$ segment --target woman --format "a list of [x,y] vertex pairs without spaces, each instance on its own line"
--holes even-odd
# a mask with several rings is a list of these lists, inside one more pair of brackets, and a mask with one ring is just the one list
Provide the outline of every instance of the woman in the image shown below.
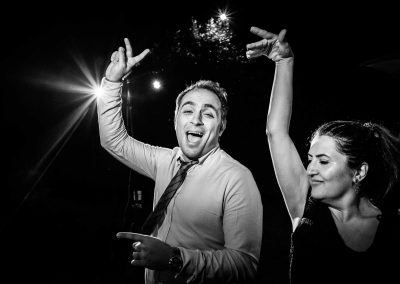
[[399,219],[397,211],[386,205],[395,203],[386,201],[392,190],[397,189],[400,170],[400,141],[384,125],[354,121],[334,121],[323,124],[312,134],[308,156],[308,164],[306,169],[289,135],[289,131],[293,94],[293,73],[294,55],[285,37],[286,29],[277,35],[252,26],[251,32],[263,39],[247,45],[247,57],[251,59],[264,55],[275,62],[275,73],[267,120],[267,133],[270,151],[277,180],[293,225],[292,240],[290,254],[290,283],[384,283],[396,281],[399,261],[396,259],[400,251]]

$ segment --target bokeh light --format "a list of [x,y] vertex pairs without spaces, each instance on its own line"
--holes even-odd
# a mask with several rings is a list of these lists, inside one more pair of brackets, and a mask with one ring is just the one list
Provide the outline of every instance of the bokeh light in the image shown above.
[[223,21],[228,20],[228,18],[226,14],[225,13],[221,13],[219,16],[219,18]]
[[232,13],[226,9],[219,9],[214,15],[204,22],[192,17],[191,20],[191,26],[187,29],[179,29],[176,33],[173,44],[175,52],[198,63],[204,63],[198,61],[198,58],[204,58],[207,62],[222,63],[232,62],[237,63],[248,63],[242,48],[245,44],[238,39],[238,37],[233,28],[233,22]]
[[160,80],[156,79],[155,78],[152,82],[152,85],[155,90],[158,90],[162,88],[162,85]]
[[93,93],[96,97],[100,97],[104,92],[104,90],[99,86],[95,86],[93,89]]

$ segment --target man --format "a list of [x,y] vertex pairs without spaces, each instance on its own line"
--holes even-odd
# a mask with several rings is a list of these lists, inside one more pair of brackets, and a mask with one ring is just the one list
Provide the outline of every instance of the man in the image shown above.
[[131,72],[132,67],[139,63],[149,52],[148,48],[135,57],[132,53],[132,48],[128,39],[124,39],[126,48],[121,47],[113,53],[102,84],[104,93],[97,101],[101,144],[110,154],[129,167],[155,181],[154,200],[155,212],[166,188],[180,167],[188,162],[195,162],[187,172],[186,178],[173,195],[161,216],[150,228],[149,235],[125,232],[118,233],[116,237],[133,240],[132,266],[146,267],[145,274],[146,283],[250,283],[255,279],[261,246],[263,209],[259,192],[251,172],[221,149],[218,141],[226,127],[227,99],[225,90],[217,83],[209,81],[200,81],[184,90],[177,98],[174,125],[179,146],[171,149],[149,145],[141,142],[128,135],[122,120],[120,91],[122,84],[121,80]]

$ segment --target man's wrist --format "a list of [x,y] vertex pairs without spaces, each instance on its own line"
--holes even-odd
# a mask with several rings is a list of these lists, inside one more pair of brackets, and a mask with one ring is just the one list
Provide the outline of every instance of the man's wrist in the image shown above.
[[294,56],[290,56],[290,57],[283,58],[277,61],[276,60],[276,65],[291,64],[292,64],[294,60]]
[[172,247],[172,255],[169,260],[168,263],[168,267],[172,272],[176,273],[180,272],[183,266],[183,262],[179,248],[175,247]]

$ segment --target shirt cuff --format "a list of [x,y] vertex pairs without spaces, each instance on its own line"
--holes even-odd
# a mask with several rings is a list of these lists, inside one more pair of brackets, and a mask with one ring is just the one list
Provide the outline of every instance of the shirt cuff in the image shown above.
[[111,98],[119,98],[122,88],[123,83],[121,82],[114,82],[107,80],[104,76],[101,81],[100,89],[101,87],[103,93],[101,96],[104,100],[106,97]]
[[108,80],[106,77],[103,77],[101,81],[101,88],[105,89],[106,90],[113,90],[121,88],[123,84],[122,82],[116,82]]

